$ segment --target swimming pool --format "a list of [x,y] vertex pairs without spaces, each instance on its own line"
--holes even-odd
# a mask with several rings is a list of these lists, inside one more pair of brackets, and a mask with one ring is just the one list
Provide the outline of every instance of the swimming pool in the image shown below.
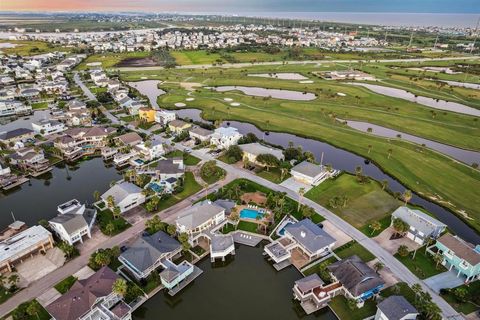
[[278,229],[277,233],[279,236],[283,236],[285,233],[285,227],[288,227],[286,226],[291,225],[295,223],[291,221],[286,220],[288,221],[285,221],[283,225]]
[[257,215],[258,216],[261,218],[262,218],[264,214],[254,209],[249,209],[245,208],[240,211],[240,218],[245,219],[257,219]]
[[156,182],[155,182],[148,184],[148,188],[149,188],[155,192],[157,193],[161,193],[164,189],[164,186]]

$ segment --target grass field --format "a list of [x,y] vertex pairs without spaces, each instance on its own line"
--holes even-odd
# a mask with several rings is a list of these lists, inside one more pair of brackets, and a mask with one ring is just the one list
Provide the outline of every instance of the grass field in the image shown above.
[[[383,219],[401,205],[401,202],[392,197],[390,194],[382,190],[380,185],[375,180],[365,184],[358,183],[355,176],[347,174],[343,174],[335,179],[328,180],[306,193],[306,197],[328,208],[348,222],[357,228],[361,228],[369,224],[374,221],[379,221]],[[346,206],[334,208],[330,206],[329,202],[334,196],[346,195],[349,199]]]
[[375,257],[374,255],[367,250],[360,244],[353,240],[334,250],[338,257],[343,259],[346,258],[356,255],[364,262],[368,262],[374,259]]
[[87,64],[91,63],[100,62],[103,68],[108,69],[106,68],[111,68],[123,60],[130,58],[144,58],[150,56],[150,52],[139,51],[139,52],[110,53],[104,53],[91,55],[86,59],[79,64],[76,68],[78,70],[83,70],[88,69]]
[[[245,74],[251,72],[298,72],[309,75],[309,72],[332,69],[342,69],[342,65],[331,64],[313,65],[296,65],[260,66],[224,69],[217,68],[184,70],[180,69],[131,72],[122,73],[122,80],[137,80],[142,77],[166,80],[168,92],[159,98],[159,103],[166,108],[175,108],[174,103],[185,100],[188,91],[182,88],[179,84],[185,81],[199,83],[206,85],[238,85],[255,86],[311,92],[317,94],[318,99],[308,102],[288,101],[276,99],[250,97],[236,92],[220,93],[205,89],[197,89],[193,94],[195,101],[189,102],[189,107],[201,109],[203,117],[209,120],[236,120],[251,123],[264,130],[284,132],[320,140],[370,159],[387,173],[402,182],[406,187],[427,198],[449,208],[473,227],[480,231],[480,198],[475,190],[480,189],[480,172],[435,152],[412,143],[399,139],[390,140],[362,133],[339,124],[334,120],[335,116],[344,119],[365,121],[456,146],[480,151],[480,125],[474,117],[447,112],[439,114],[433,119],[429,108],[402,100],[375,94],[370,91],[340,83],[324,81],[311,76],[313,84],[302,84],[292,81],[284,81],[273,79],[253,79]],[[232,98],[241,105],[233,108],[222,99],[226,97]],[[338,97],[337,92],[345,93],[346,97]]]
[[466,315],[470,314],[480,309],[479,302],[480,304],[480,294],[479,296],[480,288],[480,281],[475,281],[463,286],[458,287],[467,290],[467,294],[466,301],[459,301],[451,291],[455,289],[451,289],[448,293],[440,295],[458,312],[460,312]]
[[62,294],[66,293],[73,285],[77,280],[77,278],[73,276],[69,276],[54,286],[55,289]]
[[205,64],[211,64],[219,62],[226,62],[219,54],[213,53],[209,53],[204,50],[199,50],[193,51],[184,50],[180,51],[170,51],[171,54],[174,58],[177,64],[182,65]]
[[339,318],[341,320],[362,320],[374,316],[377,310],[375,301],[372,299],[368,299],[365,303],[363,307],[358,309],[352,310],[348,305],[347,299],[342,295],[340,295],[333,298],[329,304],[332,309]]
[[185,165],[194,166],[192,165],[197,165],[201,160],[198,158],[192,155],[187,153],[183,153],[182,151],[176,150],[165,155],[165,157],[169,158],[178,157],[183,157],[184,163]]
[[412,259],[413,255],[413,251],[407,257],[402,257],[395,253],[395,257],[407,267],[410,271],[421,279],[425,279],[443,272],[447,270],[440,263],[437,267],[431,255],[425,252],[425,247],[423,247],[418,249],[415,255],[415,259]]
[[45,53],[57,51],[65,52],[69,52],[73,49],[71,47],[57,46],[51,44],[47,42],[39,41],[17,40],[0,40],[0,43],[10,43],[18,45],[13,48],[1,48],[0,51],[6,54],[17,54],[23,56],[30,56]]
[[161,200],[157,210],[160,211],[170,207],[177,203],[194,194],[201,190],[202,188],[195,180],[192,172],[186,172],[184,179],[183,191],[176,194],[170,195],[167,199]]

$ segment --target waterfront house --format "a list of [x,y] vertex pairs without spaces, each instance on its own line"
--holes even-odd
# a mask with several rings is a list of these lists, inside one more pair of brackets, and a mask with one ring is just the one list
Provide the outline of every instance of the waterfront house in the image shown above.
[[308,315],[328,305],[328,302],[334,297],[342,293],[342,285],[338,282],[334,282],[330,284],[325,284],[323,280],[315,273],[294,282],[293,293],[294,299],[299,301],[301,306]]
[[57,133],[59,133],[67,129],[65,125],[61,122],[54,120],[47,119],[43,119],[38,121],[32,122],[32,128],[35,132],[37,134],[41,134],[39,135],[45,136]]
[[185,168],[183,158],[170,158],[157,161],[154,171],[156,178],[160,180],[165,180],[171,178],[175,178],[179,179],[183,176],[185,172]]
[[447,233],[437,239],[437,243],[433,246],[437,252],[434,252],[430,247],[430,252],[434,254],[438,253],[443,256],[443,265],[450,270],[454,269],[458,277],[462,276],[466,282],[472,281],[480,278],[480,245],[474,245],[456,236]]
[[392,218],[391,225],[396,220],[394,219],[399,219],[408,224],[409,228],[406,235],[409,238],[422,245],[425,244],[426,239],[435,239],[439,237],[446,229],[446,225],[438,220],[423,212],[419,210],[415,209],[411,209],[405,206],[401,206],[395,210],[392,214]]
[[17,100],[8,99],[6,100],[0,100],[0,118],[1,116],[5,116],[26,115],[32,113],[32,107],[22,102]]
[[108,136],[116,131],[116,129],[111,127],[79,127],[77,128],[71,128],[64,131],[64,136],[57,138],[54,142],[54,146],[60,150],[65,159],[71,160],[83,155],[90,154],[100,150],[108,144]]
[[165,268],[160,274],[160,278],[163,286],[168,289],[171,290],[176,287],[181,285],[189,276],[193,274],[195,270],[195,266],[189,262],[185,260],[179,263],[178,265],[169,260],[164,261]]
[[142,279],[147,277],[158,268],[161,267],[166,268],[164,264],[164,260],[171,259],[180,253],[182,248],[179,242],[162,231],[159,231],[151,235],[143,235],[136,239],[128,249],[120,255],[119,260],[137,279]]
[[161,110],[160,111],[156,111],[155,116],[155,121],[163,126],[165,126],[170,122],[176,119],[176,113],[171,111]]
[[0,142],[4,143],[7,147],[9,146],[13,147],[16,142],[25,142],[26,140],[33,139],[35,134],[33,130],[25,128],[19,128],[17,129],[11,130],[0,134]]
[[235,246],[233,238],[231,234],[224,235],[222,234],[215,234],[209,233],[208,237],[210,241],[210,253],[211,261],[214,262],[216,258],[221,258],[224,262],[226,256],[230,254],[235,254]]
[[145,104],[139,101],[133,100],[131,98],[129,102],[125,104],[125,107],[130,115],[138,115],[140,109],[147,107]]
[[193,246],[200,235],[208,229],[215,227],[221,224],[225,221],[225,209],[212,203],[209,201],[203,201],[181,211],[177,216],[175,223],[177,227],[177,231],[180,233],[186,233],[190,236],[189,240]]
[[381,301],[377,306],[377,311],[374,320],[415,320],[419,314],[415,307],[410,304],[403,296],[391,296]]
[[221,127],[216,129],[215,129],[210,141],[213,146],[214,144],[217,148],[224,149],[228,149],[229,147],[238,143],[239,139],[243,137],[238,131],[238,129],[231,127]]
[[104,202],[107,207],[109,195],[113,197],[115,207],[119,207],[121,212],[122,213],[135,207],[145,202],[145,196],[142,192],[141,188],[132,183],[124,181],[116,184],[113,186],[102,195],[101,198]]
[[303,161],[292,168],[290,172],[294,179],[300,182],[311,186],[315,186],[319,184],[323,181],[331,176],[331,173],[323,166],[312,163],[307,161]]
[[309,219],[305,219],[298,222],[284,226],[284,235],[280,238],[264,247],[265,252],[277,265],[281,265],[285,261],[289,260],[298,268],[317,258],[330,254],[332,249],[336,242],[336,240],[321,228]]
[[86,236],[91,239],[91,232],[96,216],[96,209],[86,208],[85,204],[80,204],[79,200],[73,199],[62,204],[57,207],[58,215],[50,220],[49,219],[49,224],[52,230],[64,241],[71,245],[79,242],[83,243],[83,237]]
[[135,132],[129,132],[114,138],[118,145],[123,146],[132,146],[132,147],[143,142],[143,140],[141,136]]
[[193,125],[182,120],[173,120],[168,123],[168,127],[170,131],[176,134],[179,134],[189,129],[189,128]]
[[143,107],[138,110],[139,120],[149,123],[155,121],[155,117],[156,111],[153,109],[149,107]]
[[47,306],[46,309],[54,320],[131,320],[131,308],[123,301],[121,296],[111,290],[116,280],[121,278],[117,274],[108,267],[105,266],[86,279],[77,280],[69,290],[64,294]]
[[39,226],[34,226],[16,234],[9,238],[0,242],[0,273],[11,272],[15,266],[22,263],[26,259],[38,253],[45,253],[48,249],[53,248],[54,244],[52,235],[48,230],[43,227],[38,225]]
[[15,165],[24,171],[36,176],[44,173],[51,170],[50,162],[45,157],[44,153],[42,149],[38,148],[26,147],[28,148],[24,148],[18,149],[15,153],[10,155],[10,164]]
[[384,286],[385,283],[379,275],[356,255],[336,262],[327,266],[333,277],[337,281],[341,283],[346,298],[356,300],[359,306],[363,305],[364,301],[372,297],[380,292]]
[[248,144],[239,145],[239,146],[243,153],[243,158],[255,164],[263,165],[257,161],[257,156],[264,154],[271,154],[280,161],[284,160],[284,156],[282,150],[263,145],[259,143],[252,143]]
[[165,150],[163,142],[164,141],[158,138],[151,141],[145,142],[143,142],[139,144],[134,147],[141,155],[145,160],[150,161],[159,157],[165,154]]
[[201,142],[205,142],[209,141],[213,133],[213,131],[199,127],[200,126],[196,126],[194,127],[189,129],[189,136],[193,139],[195,139]]

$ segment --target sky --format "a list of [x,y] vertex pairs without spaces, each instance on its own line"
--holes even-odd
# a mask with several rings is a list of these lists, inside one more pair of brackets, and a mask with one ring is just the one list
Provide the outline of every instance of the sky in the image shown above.
[[249,12],[367,12],[398,12],[421,13],[480,13],[480,0],[294,0],[173,0],[49,0],[0,0],[0,11],[106,11],[135,11],[158,12],[220,12],[224,13]]

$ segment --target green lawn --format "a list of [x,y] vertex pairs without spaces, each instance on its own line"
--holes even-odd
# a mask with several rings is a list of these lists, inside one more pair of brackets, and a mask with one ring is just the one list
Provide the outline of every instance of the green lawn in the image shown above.
[[[335,179],[327,180],[318,186],[311,189],[305,196],[310,199],[326,207],[357,228],[364,228],[374,221],[385,221],[389,214],[401,205],[401,202],[392,197],[390,194],[382,190],[381,186],[375,180],[364,184],[357,182],[355,175],[343,174]],[[344,195],[348,197],[347,205],[344,207],[340,206],[335,208],[330,205],[330,200],[336,196],[341,196]]]
[[17,54],[23,56],[28,56],[57,51],[70,52],[72,49],[68,47],[60,46],[56,46],[44,41],[15,40],[0,40],[0,44],[5,42],[8,43],[17,44],[17,46],[13,48],[4,48],[0,49],[0,51],[6,54]]
[[459,301],[452,292],[454,289],[449,290],[449,292],[445,294],[440,294],[456,311],[467,315],[480,309],[480,281],[476,281],[471,283],[467,285],[463,285],[457,288],[467,289],[467,294],[466,301]]
[[179,150],[175,150],[175,151],[169,153],[164,156],[168,158],[177,157],[183,157],[184,163],[186,165],[197,165],[201,160],[198,158],[190,154],[186,153],[183,152]]
[[92,93],[96,95],[96,94],[100,93],[105,92],[107,91],[107,87],[98,87],[94,86],[89,88]]
[[369,237],[374,237],[378,235],[383,231],[390,226],[391,222],[391,216],[389,215],[379,220],[381,227],[381,229],[375,231],[371,228],[371,224],[367,224],[358,229]]
[[[99,211],[97,215],[97,222],[100,228],[100,229],[104,234],[112,236],[118,234],[122,232],[131,226],[126,220],[122,217],[121,216],[116,219],[115,219],[111,210],[107,209],[105,210]],[[107,229],[107,225],[109,224],[112,223],[114,227],[114,230],[112,234],[108,234]]]
[[65,294],[74,284],[77,280],[77,278],[71,275],[55,285],[54,288],[59,292],[62,294]]
[[337,260],[335,257],[331,257],[319,263],[318,263],[303,271],[301,272],[306,276],[310,275],[314,273],[318,273],[320,265],[324,265],[326,266],[335,262],[337,262]]
[[215,174],[207,175],[201,173],[201,176],[202,180],[209,184],[213,184],[220,180],[221,178],[226,176],[226,174],[225,170],[217,166],[216,165],[216,169]]
[[161,211],[172,206],[190,196],[196,193],[202,189],[202,188],[195,180],[193,173],[189,172],[185,173],[183,189],[180,193],[170,195],[167,199],[162,199],[159,204],[158,211]]
[[334,250],[335,254],[340,258],[344,259],[354,255],[356,255],[362,260],[365,262],[368,262],[376,258],[375,257],[375,256],[367,250],[360,244],[354,240],[353,240]]
[[375,315],[377,309],[375,301],[372,299],[367,300],[362,308],[357,309],[353,310],[348,307],[347,299],[342,295],[340,295],[335,297],[330,301],[329,306],[333,310],[340,320],[361,320]]
[[100,62],[102,67],[106,69],[115,67],[119,63],[124,60],[130,58],[144,58],[150,56],[150,52],[139,51],[137,52],[109,53],[103,53],[91,55],[89,56],[75,68],[78,70],[84,70],[89,68],[87,64],[96,62]]
[[48,108],[48,102],[39,102],[35,103],[32,103],[32,109],[36,110],[39,109],[44,109]]
[[[50,314],[40,305],[36,299],[22,303],[15,308],[9,315],[13,317],[13,319],[30,320],[50,320],[51,318]],[[39,310],[38,314],[34,315],[30,315],[28,314],[27,309],[31,303],[34,303],[38,305],[38,310]],[[3,318],[7,320],[8,317]]]
[[258,230],[258,224],[254,222],[244,221],[239,221],[238,225],[237,230],[243,230],[249,232],[255,233],[259,233]]
[[281,172],[280,168],[270,168],[269,171],[262,169],[261,171],[257,172],[257,175],[272,182],[279,184],[290,177],[290,174],[286,174],[283,178],[282,180],[281,176]]
[[198,245],[194,247],[190,250],[192,251],[198,256],[200,256],[205,253],[205,250],[201,247]]
[[13,294],[9,292],[9,291],[2,287],[1,289],[0,287],[0,303],[2,303],[6,301],[11,297],[13,296]]
[[397,254],[393,255],[401,262],[414,274],[421,279],[425,279],[443,272],[447,270],[440,263],[437,267],[431,255],[425,252],[425,247],[420,247],[417,251],[414,259],[412,259],[413,255],[413,251],[407,257],[402,257]]
[[174,58],[177,64],[180,65],[206,64],[211,64],[216,63],[219,61],[226,62],[219,54],[215,53],[209,53],[204,50],[197,50],[193,51],[187,50],[183,50],[179,51],[171,51],[170,53]]
[[228,223],[220,230],[223,234],[227,234],[231,232],[236,230],[235,226],[229,223]]

